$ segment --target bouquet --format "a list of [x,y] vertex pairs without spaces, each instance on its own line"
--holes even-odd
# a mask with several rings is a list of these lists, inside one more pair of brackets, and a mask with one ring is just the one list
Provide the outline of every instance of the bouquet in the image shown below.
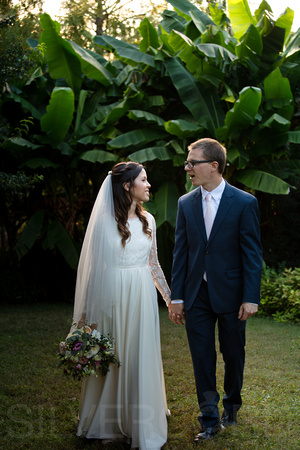
[[98,376],[99,371],[104,376],[109,370],[109,364],[112,363],[120,366],[120,363],[114,353],[113,344],[113,339],[100,334],[97,330],[93,330],[88,326],[84,326],[81,328],[76,330],[67,336],[66,340],[60,343],[58,355],[59,361],[58,365],[63,366],[65,374],[74,376],[72,378],[81,380],[86,377],[92,375]]

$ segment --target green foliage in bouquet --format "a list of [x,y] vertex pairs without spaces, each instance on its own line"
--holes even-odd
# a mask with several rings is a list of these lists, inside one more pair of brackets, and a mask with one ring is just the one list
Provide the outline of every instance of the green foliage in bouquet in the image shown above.
[[261,300],[260,315],[271,315],[277,322],[289,322],[300,323],[300,268],[286,268],[282,271],[278,273],[275,269],[265,268],[262,276],[261,295]]
[[65,375],[72,375],[74,379],[78,379],[81,380],[86,377],[92,375],[98,376],[99,372],[104,376],[106,375],[109,370],[110,363],[119,365],[121,364],[114,353],[113,340],[110,336],[101,335],[97,330],[93,330],[88,326],[84,326],[83,328],[77,329],[67,336],[66,340],[60,343],[58,355],[59,361],[58,365],[63,367]]

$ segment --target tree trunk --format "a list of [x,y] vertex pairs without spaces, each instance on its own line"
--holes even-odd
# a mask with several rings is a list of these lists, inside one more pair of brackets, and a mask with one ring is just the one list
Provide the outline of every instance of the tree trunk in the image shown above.
[[103,33],[103,24],[104,20],[103,11],[103,0],[99,0],[97,1],[96,16],[95,20],[96,28],[96,34],[98,35],[102,35]]

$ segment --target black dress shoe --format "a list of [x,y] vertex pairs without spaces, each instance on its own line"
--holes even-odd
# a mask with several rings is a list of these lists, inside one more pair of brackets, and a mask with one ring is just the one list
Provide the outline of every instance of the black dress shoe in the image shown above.
[[236,425],[237,423],[237,415],[235,414],[231,414],[226,411],[224,411],[221,419],[221,423],[220,424],[222,429],[226,428],[229,426]]
[[201,441],[205,441],[210,439],[214,437],[214,435],[220,430],[217,428],[206,428],[205,430],[199,433],[195,436],[194,441],[195,443],[199,443]]

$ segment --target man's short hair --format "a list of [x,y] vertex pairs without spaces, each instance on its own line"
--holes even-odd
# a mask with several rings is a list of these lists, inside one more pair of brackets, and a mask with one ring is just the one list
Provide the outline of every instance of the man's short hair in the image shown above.
[[226,154],[227,156],[226,148],[215,139],[207,138],[203,138],[189,145],[188,150],[189,151],[193,149],[198,149],[203,151],[203,155],[206,159],[211,160],[217,161],[219,165],[218,170],[222,175],[224,171],[226,163]]

